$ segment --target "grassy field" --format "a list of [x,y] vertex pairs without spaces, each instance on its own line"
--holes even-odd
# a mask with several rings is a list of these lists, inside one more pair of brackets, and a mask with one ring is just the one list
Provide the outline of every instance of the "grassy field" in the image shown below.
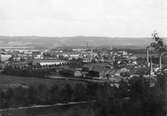
[[68,80],[52,79],[48,79],[33,77],[24,77],[14,76],[4,75],[0,74],[0,88],[4,88],[8,87],[13,84],[21,84],[25,85],[24,84],[29,86],[33,86],[35,87],[41,84],[43,84],[47,86],[48,87],[50,87],[54,85],[55,84],[60,87],[64,86],[65,84],[69,84],[73,86],[74,85],[77,83],[81,83],[84,84],[85,82],[80,81]]

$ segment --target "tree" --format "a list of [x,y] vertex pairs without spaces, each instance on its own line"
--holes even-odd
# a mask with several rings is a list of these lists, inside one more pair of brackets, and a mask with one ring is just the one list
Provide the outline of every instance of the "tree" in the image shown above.
[[84,85],[80,83],[77,83],[74,88],[73,97],[74,97],[74,101],[82,101],[87,100],[86,89]]
[[51,95],[51,103],[55,103],[54,104],[59,102],[60,96],[61,98],[58,86],[55,84],[51,87],[50,91]]
[[7,96],[5,90],[4,92],[1,88],[0,90],[0,108],[8,108],[10,106],[9,103],[10,96]]
[[50,95],[51,97],[49,90],[46,86],[47,85],[41,84],[40,84],[37,89],[37,103],[40,104],[48,104],[50,100]]
[[96,110],[97,108],[97,114],[95,115],[102,116],[111,116],[109,115],[113,116],[111,115],[117,116],[121,116],[122,113],[123,115],[122,108],[122,101],[118,96],[118,92],[117,88],[113,87],[111,87],[109,83],[104,83],[104,85],[102,85],[98,88],[96,96],[97,96],[97,97],[96,101],[97,100],[95,104]]
[[60,93],[60,97],[62,98],[60,98],[61,102],[70,102],[72,99],[73,90],[70,84],[66,84],[63,88]]
[[[96,83],[87,82],[86,88],[86,92],[88,93],[86,93],[88,100],[93,100],[97,98],[97,95],[96,94],[99,87],[99,85]],[[100,87],[101,87],[102,86],[100,86]]]
[[29,86],[28,91],[27,89],[28,93],[28,100],[27,101],[28,105],[37,104],[37,89],[33,88],[35,87]]
[[160,70],[162,67],[162,56],[163,54],[166,50],[166,48],[164,44],[163,39],[159,38],[158,34],[159,33],[155,32],[152,34],[154,42],[152,42],[150,46],[154,48],[159,54],[159,62]]
[[138,65],[142,65],[146,64],[146,59],[141,57],[138,57],[136,60]]

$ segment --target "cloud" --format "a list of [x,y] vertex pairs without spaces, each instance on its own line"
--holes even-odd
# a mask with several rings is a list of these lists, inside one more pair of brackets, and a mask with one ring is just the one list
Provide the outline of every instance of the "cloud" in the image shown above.
[[83,35],[90,35],[113,36],[148,36],[153,30],[157,30],[162,36],[166,36],[167,32],[165,30],[167,27],[167,2],[164,0],[146,0],[148,1],[142,0],[0,0],[0,34],[5,35],[32,35],[55,36],[60,36]]

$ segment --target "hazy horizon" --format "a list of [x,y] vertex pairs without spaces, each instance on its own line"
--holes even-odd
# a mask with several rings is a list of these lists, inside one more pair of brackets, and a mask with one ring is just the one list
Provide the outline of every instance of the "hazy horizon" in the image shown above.
[[[58,47],[81,46],[86,46],[88,42],[88,44],[93,47],[94,46],[128,46],[141,47],[149,45],[151,41],[154,41],[150,38],[131,38],[127,37],[129,38],[109,37],[105,37],[87,36],[82,36],[64,37],[49,37],[31,36],[11,36],[13,37],[5,36],[0,36],[0,46],[5,47],[39,47],[43,47],[50,48]],[[166,40],[165,43],[167,43]]]
[[[46,38],[44,37],[49,38],[64,38],[79,37],[90,37],[105,38],[152,38],[152,33],[154,32],[150,33],[150,35],[146,37],[147,36],[102,36],[98,35],[100,36],[96,35],[68,35],[70,36],[66,35],[62,36],[57,36],[55,35],[56,36],[51,36],[37,35],[0,35],[0,37],[39,37]],[[167,36],[158,36],[163,39],[167,39]]]

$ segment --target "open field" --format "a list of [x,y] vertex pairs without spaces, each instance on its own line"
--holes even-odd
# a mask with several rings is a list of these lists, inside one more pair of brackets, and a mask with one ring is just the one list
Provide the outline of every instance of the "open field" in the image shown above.
[[66,84],[70,84],[72,86],[76,84],[76,83],[80,83],[84,84],[85,82],[77,80],[76,81],[72,80],[68,80],[52,79],[39,78],[35,77],[24,77],[14,76],[4,75],[0,74],[0,88],[6,88],[13,84],[13,85],[15,84],[19,84],[31,86],[37,87],[38,85],[43,84],[47,86],[48,87],[50,87],[54,85],[55,84],[60,87],[64,86]]

